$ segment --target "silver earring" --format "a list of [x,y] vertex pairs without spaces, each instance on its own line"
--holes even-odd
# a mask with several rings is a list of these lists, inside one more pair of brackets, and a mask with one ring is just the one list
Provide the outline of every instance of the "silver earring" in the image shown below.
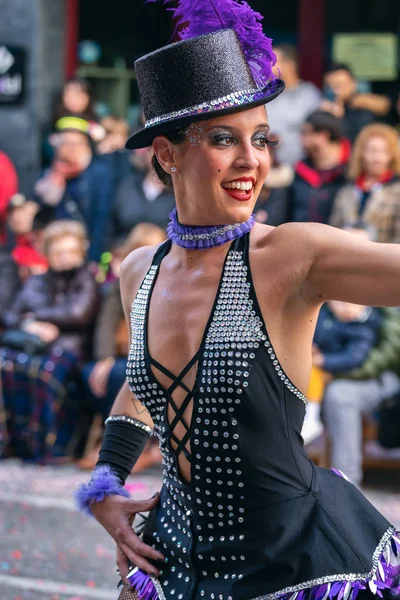
[[172,167],[170,168],[172,169],[170,169],[172,173],[176,173],[177,172],[177,168],[174,166]]

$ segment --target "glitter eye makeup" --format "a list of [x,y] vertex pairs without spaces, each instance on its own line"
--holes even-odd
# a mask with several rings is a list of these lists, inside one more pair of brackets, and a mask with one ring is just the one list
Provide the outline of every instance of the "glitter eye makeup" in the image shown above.
[[236,140],[233,135],[230,131],[221,129],[221,130],[212,132],[209,137],[213,145],[229,146],[238,140]]
[[[209,138],[213,145],[230,146],[238,142],[237,138],[233,134],[232,132],[227,130],[221,129],[221,131],[211,132]],[[252,143],[254,143],[260,148],[265,148],[266,146],[273,145],[273,142],[268,137],[269,129],[256,132],[252,137]]]
[[202,141],[202,137],[204,132],[204,128],[198,123],[192,123],[187,129],[185,133],[189,141],[191,146],[198,146],[200,145]]
[[274,144],[268,137],[268,131],[260,131],[254,135],[252,139],[253,143],[257,143],[258,146],[262,148]]

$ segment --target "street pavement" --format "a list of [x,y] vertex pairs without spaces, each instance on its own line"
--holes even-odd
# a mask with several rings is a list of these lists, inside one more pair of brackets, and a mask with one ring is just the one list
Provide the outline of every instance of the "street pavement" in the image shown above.
[[[113,542],[95,521],[77,512],[72,499],[73,490],[89,477],[87,473],[82,473],[72,466],[44,467],[24,465],[16,461],[2,461],[0,465],[0,600],[115,600],[118,595],[117,589],[118,577],[115,571],[115,555]],[[370,482],[364,492],[373,504],[392,522],[400,528],[400,481],[389,474],[375,482]],[[148,473],[130,478],[129,485],[132,495],[138,499],[151,497],[160,487],[161,477],[159,472]]]

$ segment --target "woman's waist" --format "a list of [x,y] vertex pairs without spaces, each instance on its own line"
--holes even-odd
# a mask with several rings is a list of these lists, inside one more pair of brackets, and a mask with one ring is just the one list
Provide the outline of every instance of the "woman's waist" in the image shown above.
[[259,518],[264,523],[269,520],[269,516],[282,511],[287,504],[287,510],[291,510],[294,503],[303,499],[311,493],[311,487],[307,487],[302,483],[280,479],[271,479],[268,485],[261,485],[254,481],[252,485],[245,484],[242,488],[233,486],[223,490],[217,485],[206,488],[200,487],[193,483],[183,483],[173,477],[164,476],[161,494],[161,507],[167,510],[173,510],[177,515],[184,514],[189,517],[198,530],[208,526],[222,530],[233,527],[240,529],[245,522],[251,523],[252,528]]

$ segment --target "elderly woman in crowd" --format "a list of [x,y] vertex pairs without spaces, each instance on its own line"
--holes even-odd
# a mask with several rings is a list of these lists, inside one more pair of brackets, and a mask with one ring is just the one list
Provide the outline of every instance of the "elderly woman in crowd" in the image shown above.
[[339,191],[335,200],[331,217],[330,224],[339,228],[351,227],[360,221],[367,226],[372,226],[377,232],[376,241],[390,243],[400,243],[400,149],[396,131],[388,125],[380,124],[372,124],[362,130],[356,141],[352,158],[350,163],[349,174],[351,182]]
[[4,443],[3,454],[13,454],[26,458],[40,459],[69,454],[73,451],[74,435],[79,416],[79,405],[74,403],[73,394],[66,395],[67,387],[79,362],[87,359],[94,318],[97,310],[97,285],[87,265],[88,242],[84,228],[81,223],[70,221],[59,221],[51,224],[46,228],[43,238],[43,250],[49,264],[49,270],[44,274],[30,277],[19,292],[13,306],[4,317],[6,329],[1,341],[0,362],[6,420],[6,431],[2,431]]

